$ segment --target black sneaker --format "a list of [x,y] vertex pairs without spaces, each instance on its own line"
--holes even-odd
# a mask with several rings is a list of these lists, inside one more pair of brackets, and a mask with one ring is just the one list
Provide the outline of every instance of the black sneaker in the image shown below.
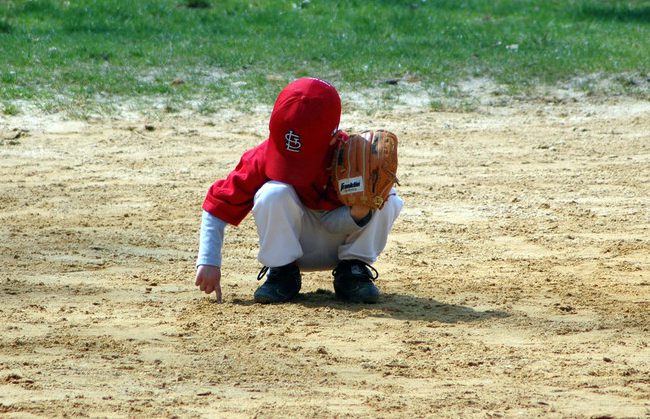
[[254,292],[254,301],[264,304],[285,302],[290,300],[296,296],[299,292],[301,287],[301,275],[297,264],[295,262],[279,267],[263,267],[258,275],[258,280],[262,279],[266,274],[267,280]]
[[380,293],[378,288],[374,285],[373,281],[379,277],[378,272],[371,266],[359,260],[342,260],[332,272],[334,279],[333,283],[336,296],[344,300],[348,300],[353,302],[374,303],[378,301]]

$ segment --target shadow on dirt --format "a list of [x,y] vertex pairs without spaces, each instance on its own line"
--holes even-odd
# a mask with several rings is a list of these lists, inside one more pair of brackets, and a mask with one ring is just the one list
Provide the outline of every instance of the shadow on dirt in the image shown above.
[[[362,312],[366,315],[376,317],[387,317],[402,320],[418,320],[433,321],[443,323],[461,323],[479,321],[495,318],[501,318],[510,317],[508,313],[497,310],[478,311],[470,307],[440,302],[432,299],[403,294],[389,293],[383,293],[378,304],[360,304],[344,302],[336,298],[333,292],[328,290],[318,289],[318,291],[302,293],[293,301],[289,304],[301,305],[311,308],[325,307],[338,310],[346,310],[352,312]],[[256,303],[252,301],[235,300],[233,303],[247,305]]]

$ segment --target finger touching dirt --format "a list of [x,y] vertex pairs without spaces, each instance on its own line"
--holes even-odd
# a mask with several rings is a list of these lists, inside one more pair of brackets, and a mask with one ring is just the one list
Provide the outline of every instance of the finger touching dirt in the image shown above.
[[205,265],[200,265],[197,270],[195,285],[200,287],[198,288],[207,294],[216,293],[216,298],[219,303],[222,301],[222,294],[220,285],[221,273],[220,267]]

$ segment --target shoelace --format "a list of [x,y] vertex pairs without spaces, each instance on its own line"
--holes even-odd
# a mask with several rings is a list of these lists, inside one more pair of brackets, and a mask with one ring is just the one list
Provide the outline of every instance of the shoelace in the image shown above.
[[266,274],[269,269],[269,267],[267,266],[263,266],[258,274],[257,279],[258,281],[262,279]]
[[366,267],[370,269],[372,272],[371,276],[370,277],[373,281],[377,279],[378,279],[379,275],[378,271],[372,266],[364,263]]
[[[357,265],[361,265],[368,269],[369,269],[370,273],[369,279],[372,281],[378,279],[379,275],[378,271],[372,266],[364,262],[359,260],[360,261],[355,261],[350,263],[350,269],[352,269],[352,266]],[[337,274],[337,266],[332,272],[333,276]]]

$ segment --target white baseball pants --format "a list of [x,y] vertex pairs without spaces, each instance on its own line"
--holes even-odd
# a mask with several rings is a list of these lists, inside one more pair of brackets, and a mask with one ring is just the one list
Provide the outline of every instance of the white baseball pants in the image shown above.
[[357,226],[350,214],[349,208],[345,207],[330,212],[311,210],[304,206],[292,186],[276,181],[269,181],[258,190],[254,198],[253,213],[258,232],[260,248],[257,261],[266,266],[272,267],[283,266],[296,260],[302,271],[333,269],[340,260],[358,259],[369,264],[373,264],[385,247],[388,235],[403,206],[403,202],[394,191],[381,210],[374,211],[369,222],[363,227]]

